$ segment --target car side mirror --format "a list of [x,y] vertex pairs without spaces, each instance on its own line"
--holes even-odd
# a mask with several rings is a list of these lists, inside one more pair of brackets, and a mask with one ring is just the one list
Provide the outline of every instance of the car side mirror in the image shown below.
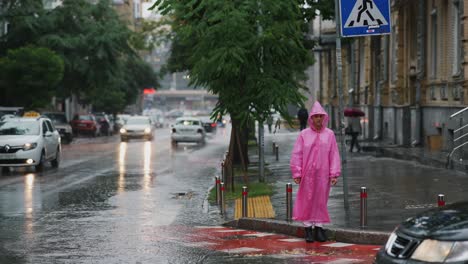
[[47,131],[42,135],[45,137],[51,137],[52,136],[52,132],[48,131]]

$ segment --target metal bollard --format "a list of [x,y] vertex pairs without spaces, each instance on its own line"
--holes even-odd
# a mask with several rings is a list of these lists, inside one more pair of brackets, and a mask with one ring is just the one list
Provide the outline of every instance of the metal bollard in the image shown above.
[[272,153],[275,154],[276,148],[276,143],[277,142],[273,141],[272,146]]
[[223,181],[224,183],[225,179],[225,161],[224,159],[221,163],[221,181]]
[[292,219],[292,185],[291,183],[287,183],[286,186],[286,219],[289,223]]
[[222,181],[220,184],[221,199],[220,200],[220,207],[221,215],[225,216],[225,189],[224,184]]
[[362,227],[366,227],[367,225],[367,198],[368,196],[366,187],[361,187],[360,198],[360,226]]
[[220,203],[221,196],[220,193],[220,181],[221,183],[219,176],[215,176],[215,184],[216,192],[215,190],[216,196],[216,201],[219,206]]
[[242,217],[248,217],[248,190],[247,186],[243,186],[242,189]]
[[445,195],[443,194],[439,194],[438,197],[438,207],[442,207],[445,206],[446,202],[445,201]]
[[277,144],[275,148],[276,161],[280,160],[279,159],[279,147]]

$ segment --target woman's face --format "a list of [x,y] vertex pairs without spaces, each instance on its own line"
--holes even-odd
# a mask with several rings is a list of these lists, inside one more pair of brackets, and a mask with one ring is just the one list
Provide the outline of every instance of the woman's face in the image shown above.
[[313,115],[312,117],[313,125],[316,130],[320,130],[322,129],[324,116],[323,114],[319,114],[317,115]]

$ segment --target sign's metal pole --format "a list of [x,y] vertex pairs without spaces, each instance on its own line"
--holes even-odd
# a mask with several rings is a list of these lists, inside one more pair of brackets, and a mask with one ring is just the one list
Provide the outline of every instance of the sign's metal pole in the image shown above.
[[345,165],[346,163],[346,155],[345,136],[344,131],[345,127],[344,110],[343,96],[342,77],[342,64],[341,41],[341,34],[340,36],[341,29],[340,4],[339,0],[335,0],[335,10],[336,32],[336,60],[337,68],[336,72],[337,76],[336,83],[336,87],[338,92],[339,100],[339,114],[340,122],[339,126],[341,142],[342,175],[343,183],[344,205],[345,209],[349,209],[348,192],[347,178]]

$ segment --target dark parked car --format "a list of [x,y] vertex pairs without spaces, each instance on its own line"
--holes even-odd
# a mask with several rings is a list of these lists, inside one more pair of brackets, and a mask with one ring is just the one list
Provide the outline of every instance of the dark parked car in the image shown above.
[[464,201],[427,211],[406,220],[398,226],[389,238],[384,248],[379,251],[376,257],[375,263],[462,263],[468,263],[468,201]]
[[48,117],[54,124],[56,128],[60,134],[62,141],[62,142],[69,143],[73,140],[73,135],[72,128],[68,121],[66,116],[65,113],[61,112],[43,112],[42,114]]
[[207,117],[200,117],[198,118],[202,121],[202,125],[207,133],[216,133],[217,129],[217,122],[211,120],[209,116],[205,116]]

